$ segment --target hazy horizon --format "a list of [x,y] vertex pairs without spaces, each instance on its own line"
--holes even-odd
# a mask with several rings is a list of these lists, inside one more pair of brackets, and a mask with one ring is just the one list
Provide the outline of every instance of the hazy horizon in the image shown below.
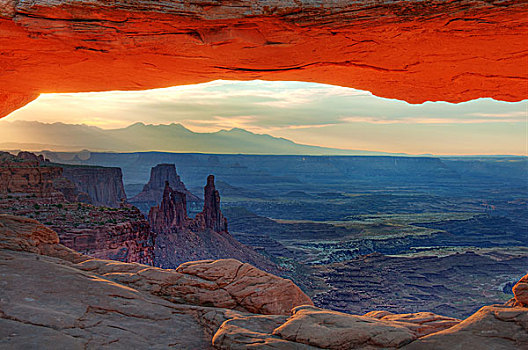
[[62,94],[42,94],[38,99],[3,119],[7,121],[33,121],[93,126],[107,131],[123,129],[137,123],[148,125],[162,125],[179,124],[196,134],[213,133],[223,130],[241,129],[257,135],[268,135],[293,141],[297,144],[343,150],[357,150],[415,155],[528,155],[528,99],[514,104],[485,98],[457,104],[434,102],[412,105],[405,102],[377,97],[368,92],[331,85],[297,82],[242,81],[214,81],[207,83],[141,91],[120,91]]

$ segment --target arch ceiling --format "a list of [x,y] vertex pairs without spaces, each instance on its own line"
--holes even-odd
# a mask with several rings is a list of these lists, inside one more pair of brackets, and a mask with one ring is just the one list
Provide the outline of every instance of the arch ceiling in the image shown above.
[[461,102],[481,97],[490,97],[505,101],[519,101],[528,97],[528,3],[524,1],[469,1],[305,0],[223,1],[201,0],[174,1],[142,0],[0,0],[0,116],[4,116],[45,92],[73,92],[119,90],[138,90],[204,82],[217,79],[247,80],[254,79],[307,81],[339,85],[370,91],[375,95],[418,103],[429,101]]

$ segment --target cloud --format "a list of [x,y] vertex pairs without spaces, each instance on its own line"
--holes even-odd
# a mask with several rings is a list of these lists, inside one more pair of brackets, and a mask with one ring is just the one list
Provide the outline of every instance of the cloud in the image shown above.
[[387,118],[383,119],[361,116],[355,116],[351,117],[346,117],[341,119],[345,122],[352,123],[361,123],[384,124],[471,124],[494,123],[514,123],[523,122],[518,118],[492,118],[470,119],[442,118],[431,118],[427,117],[419,118],[413,117],[402,119],[391,119]]
[[[402,101],[377,97],[368,92],[337,86],[302,82],[266,81],[229,81],[219,80],[213,82],[142,91],[114,91],[97,93],[55,94],[43,94],[36,100],[9,116],[8,120],[37,120],[45,122],[83,123],[104,128],[118,128],[127,126],[138,121],[157,124],[180,123],[193,131],[210,132],[237,127],[257,133],[268,133],[275,136],[287,136],[302,144],[317,139],[316,145],[329,145],[340,148],[358,148],[353,138],[344,136],[339,139],[340,144],[335,144],[335,134],[340,130],[368,130],[370,139],[384,141],[372,133],[382,130],[386,139],[397,139],[401,148],[401,129],[397,126],[424,126],[419,128],[423,142],[427,142],[427,135],[432,133],[434,128],[449,126],[454,130],[464,130],[467,140],[484,135],[481,129],[492,130],[502,127],[504,142],[509,142],[507,133],[512,131],[511,125],[515,125],[516,130],[523,130],[528,120],[528,101],[508,103],[485,98],[457,104],[442,102],[427,102],[416,106]],[[463,126],[474,126],[470,130]]]
[[180,122],[189,127],[200,126],[201,130],[213,131],[235,125],[253,130],[270,130],[300,128],[349,123],[404,123],[437,124],[442,123],[457,124],[480,123],[521,122],[526,118],[527,101],[511,104],[484,99],[457,104],[430,102],[419,105],[413,105],[400,101],[375,97],[368,92],[336,86],[303,82],[224,81],[220,80],[208,83],[142,91],[115,91],[99,93],[57,94],[44,94],[35,101],[12,115],[13,119],[35,120],[35,115],[39,115],[39,120],[46,118],[67,122],[80,122],[105,128],[121,127],[139,121],[154,123]]

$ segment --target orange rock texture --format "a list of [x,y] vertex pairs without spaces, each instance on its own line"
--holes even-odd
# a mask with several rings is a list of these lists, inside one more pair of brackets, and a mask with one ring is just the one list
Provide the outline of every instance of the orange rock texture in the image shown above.
[[334,84],[370,91],[376,95],[416,103],[432,100],[460,102],[481,97],[490,97],[506,101],[518,101],[528,97],[528,3],[522,0],[410,1],[367,0],[351,1],[277,0],[255,1],[162,1],[44,0],[40,1],[2,0],[0,5],[0,116],[4,116],[27,103],[43,92],[71,92],[117,90],[139,90],[210,81],[216,79],[238,79],[295,80]]

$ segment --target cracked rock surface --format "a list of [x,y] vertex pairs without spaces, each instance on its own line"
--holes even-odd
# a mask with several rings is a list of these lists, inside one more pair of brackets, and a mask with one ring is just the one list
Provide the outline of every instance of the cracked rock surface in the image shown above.
[[232,259],[199,261],[183,264],[175,270],[166,270],[139,264],[96,259],[80,254],[61,245],[55,232],[30,219],[0,214],[0,348],[18,349],[251,349],[471,349],[478,345],[479,349],[528,349],[528,308],[516,306],[486,306],[464,321],[427,313],[405,314],[400,315],[377,311],[362,316],[346,314],[314,307],[308,297],[293,283]]

